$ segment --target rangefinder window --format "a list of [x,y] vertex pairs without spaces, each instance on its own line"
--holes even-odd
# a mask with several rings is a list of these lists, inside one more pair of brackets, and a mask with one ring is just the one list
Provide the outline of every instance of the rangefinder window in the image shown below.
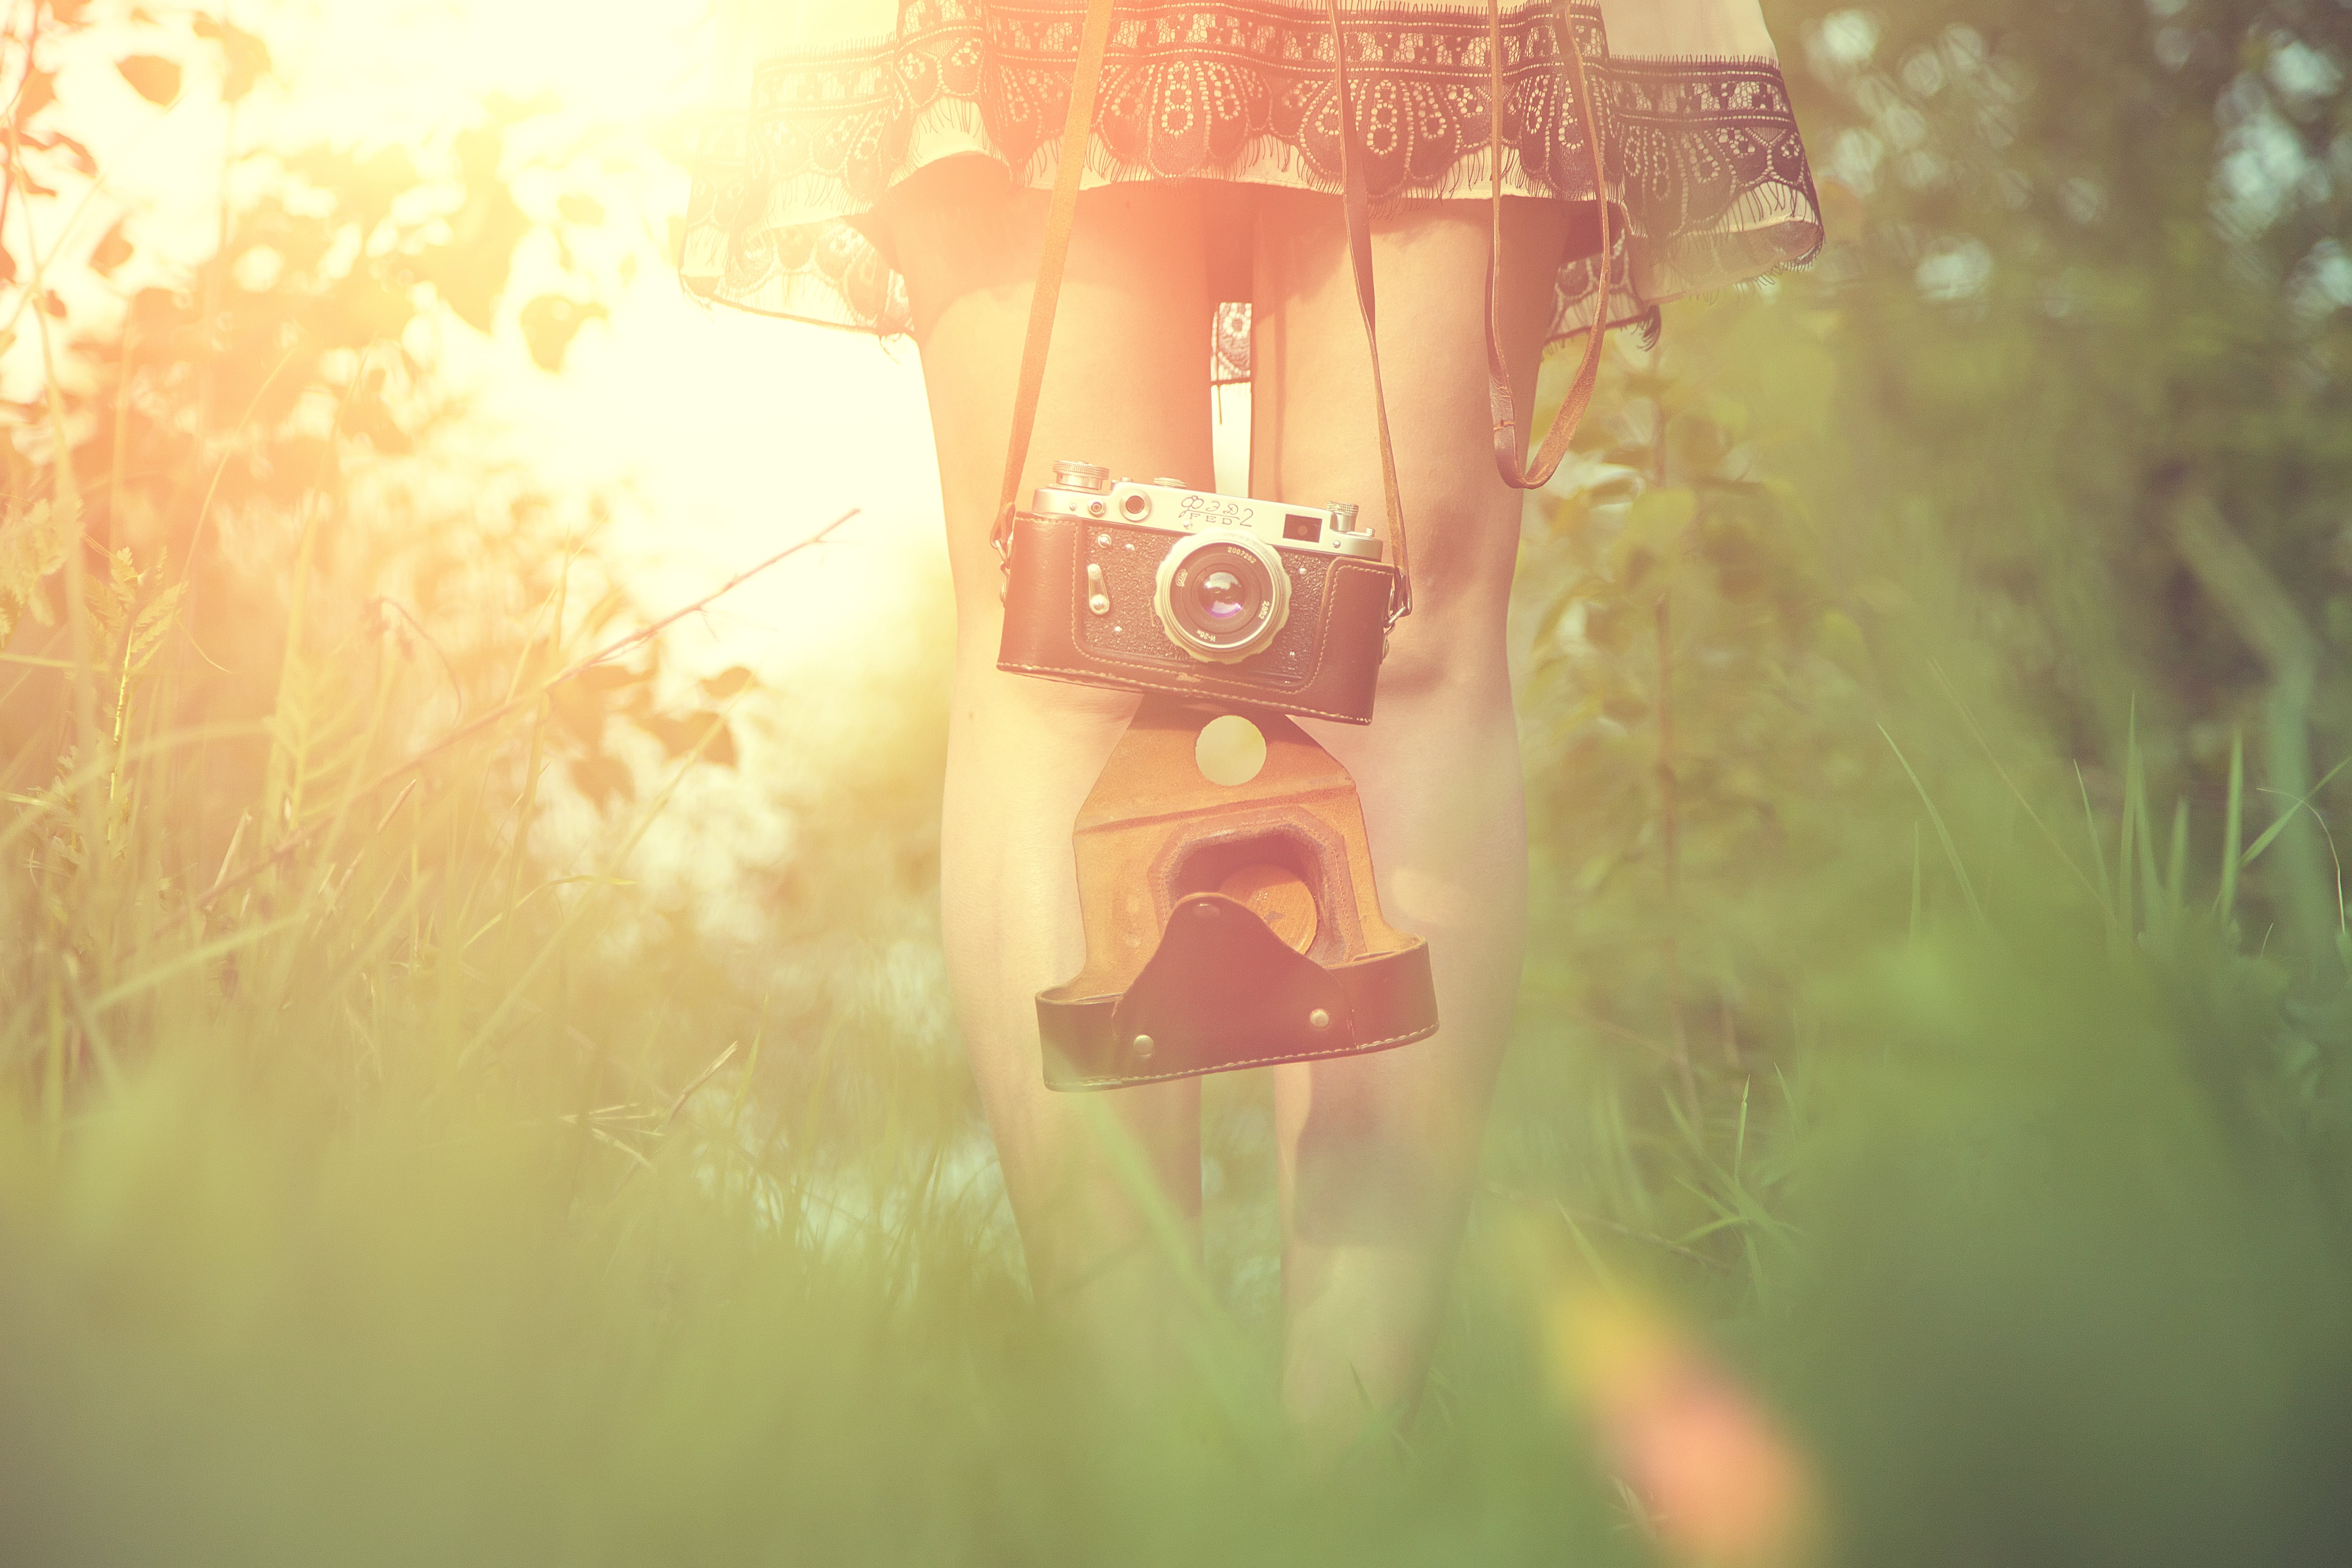
[[1324,521],[1320,516],[1290,513],[1286,515],[1283,531],[1284,537],[1288,540],[1314,543],[1320,539]]

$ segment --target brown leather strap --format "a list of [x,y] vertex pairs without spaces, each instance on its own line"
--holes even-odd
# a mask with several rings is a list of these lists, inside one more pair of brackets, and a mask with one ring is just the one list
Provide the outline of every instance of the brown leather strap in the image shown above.
[[1114,0],[1087,0],[1057,168],[1033,293],[1014,399],[1009,447],[991,540],[1002,559],[1008,552],[1020,481],[1028,453],[1080,182],[1091,138],[1095,107],[1113,16]]
[[1369,199],[1360,159],[1354,154],[1355,123],[1348,68],[1348,47],[1339,0],[1326,0],[1333,31],[1343,208],[1352,278],[1368,346],[1383,491],[1384,510],[1398,574],[1388,617],[1389,627],[1411,612],[1412,592],[1405,522],[1385,401],[1376,326],[1376,304],[1369,217]]
[[1562,34],[1590,155],[1599,228],[1598,282],[1592,320],[1580,368],[1538,448],[1532,467],[1523,468],[1523,448],[1516,424],[1516,404],[1498,319],[1503,243],[1502,175],[1504,105],[1503,54],[1498,0],[1487,0],[1490,46],[1490,245],[1486,292],[1487,373],[1496,467],[1504,483],[1520,490],[1540,488],[1554,475],[1593,395],[1609,317],[1612,230],[1599,120],[1570,4],[1561,4]]

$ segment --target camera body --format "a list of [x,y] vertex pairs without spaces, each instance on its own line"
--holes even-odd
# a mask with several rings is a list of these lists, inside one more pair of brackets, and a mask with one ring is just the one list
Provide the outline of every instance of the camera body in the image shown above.
[[1256,707],[1358,724],[1369,723],[1397,572],[1381,561],[1381,542],[1356,525],[1356,507],[1342,504],[1318,508],[1196,490],[1171,479],[1112,481],[1107,468],[1061,460],[1053,483],[1036,488],[1030,510],[1015,513],[1011,536],[999,668],[1069,681]]

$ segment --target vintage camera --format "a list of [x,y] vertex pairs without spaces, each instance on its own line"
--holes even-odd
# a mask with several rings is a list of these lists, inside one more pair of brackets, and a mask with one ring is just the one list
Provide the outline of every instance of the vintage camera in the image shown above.
[[1360,724],[1370,722],[1397,572],[1381,561],[1382,545],[1346,503],[1318,508],[1195,490],[1174,479],[1111,480],[1108,468],[1060,460],[1052,483],[1034,489],[1031,510],[1014,514],[1007,567],[1006,612],[998,668],[1052,679],[1244,705]]

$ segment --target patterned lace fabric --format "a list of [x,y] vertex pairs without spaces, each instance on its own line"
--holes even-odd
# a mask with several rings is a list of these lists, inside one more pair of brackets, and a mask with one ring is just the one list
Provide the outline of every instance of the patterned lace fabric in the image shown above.
[[[871,207],[895,182],[937,158],[976,153],[996,159],[1031,187],[1053,183],[1082,13],[1068,0],[834,0],[835,25],[812,37],[803,13],[788,40],[749,59],[749,107],[714,115],[699,144],[680,268],[687,287],[709,299],[753,310],[895,335],[910,321],[903,283],[849,218]],[[1612,56],[1601,8],[1580,1],[1569,8],[1596,97],[1609,195],[1620,215],[1610,266],[1612,323],[1654,324],[1659,302],[1746,279],[1811,256],[1821,240],[1818,202],[1783,79],[1770,53]],[[1121,0],[1110,43],[1086,183],[1201,177],[1337,191],[1339,130],[1330,19],[1319,0]],[[1485,196],[1489,179],[1489,31],[1485,5],[1342,0],[1358,139],[1373,199]],[[1591,199],[1591,170],[1556,0],[1505,7],[1503,191],[1510,195]],[[1591,326],[1599,257],[1562,261],[1552,333],[1562,337]],[[1221,310],[1216,333],[1220,379],[1246,376],[1246,314]],[[1731,0],[1647,0],[1690,9]]]

